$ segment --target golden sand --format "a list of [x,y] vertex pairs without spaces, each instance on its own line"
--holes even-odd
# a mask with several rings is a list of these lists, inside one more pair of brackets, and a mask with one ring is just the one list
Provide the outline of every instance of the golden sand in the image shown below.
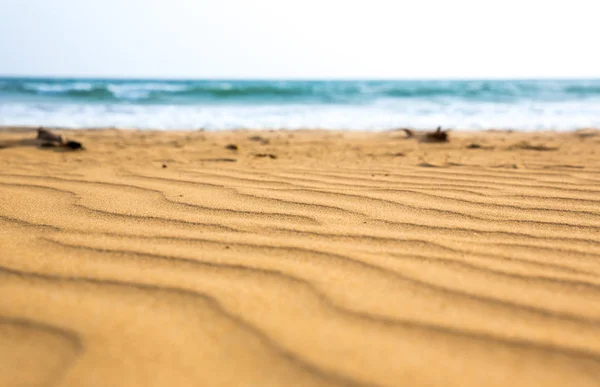
[[66,137],[83,142],[87,150],[38,149],[25,139],[36,138],[33,129],[4,128],[0,136],[0,204],[0,386],[306,386],[600,386],[600,131],[524,133],[501,131],[451,133],[450,143],[427,143],[407,138],[403,131],[372,133],[313,131],[152,132],[119,130],[62,131]]

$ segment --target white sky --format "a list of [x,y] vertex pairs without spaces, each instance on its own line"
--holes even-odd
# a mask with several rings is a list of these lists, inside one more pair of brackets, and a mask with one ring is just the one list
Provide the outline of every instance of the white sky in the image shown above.
[[0,75],[107,76],[194,78],[509,78],[600,77],[600,0],[543,1],[539,0],[292,0],[0,0]]

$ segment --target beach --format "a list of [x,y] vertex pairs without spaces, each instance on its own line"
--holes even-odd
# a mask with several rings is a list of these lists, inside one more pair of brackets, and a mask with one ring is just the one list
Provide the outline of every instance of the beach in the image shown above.
[[404,130],[369,131],[295,130],[160,131],[112,129],[60,130],[65,137],[81,142],[86,149],[73,151],[58,147],[40,148],[22,139],[35,139],[35,128],[7,127],[0,129],[0,386],[384,386],[600,386],[600,130],[522,132],[507,130],[449,131],[450,142],[430,142],[418,132],[412,137]]

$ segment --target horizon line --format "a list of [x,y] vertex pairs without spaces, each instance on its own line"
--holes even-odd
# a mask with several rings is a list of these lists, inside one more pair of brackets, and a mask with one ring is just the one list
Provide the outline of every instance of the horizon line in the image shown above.
[[412,77],[382,78],[375,77],[371,78],[365,77],[260,77],[182,77],[176,76],[172,77],[166,76],[122,76],[111,75],[105,76],[95,76],[87,75],[83,76],[73,75],[28,75],[0,74],[0,79],[64,79],[91,80],[120,80],[143,81],[149,80],[160,81],[343,81],[451,81],[560,81],[583,80],[600,80],[600,75],[592,77],[585,77],[581,76],[571,77]]

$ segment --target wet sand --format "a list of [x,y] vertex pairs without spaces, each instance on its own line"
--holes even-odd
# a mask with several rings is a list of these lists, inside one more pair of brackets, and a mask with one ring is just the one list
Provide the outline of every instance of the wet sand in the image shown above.
[[66,137],[83,143],[87,150],[39,149],[31,141],[36,131],[24,128],[0,129],[0,386],[414,386],[600,386],[600,131],[522,133],[506,131],[452,132],[450,143],[429,143],[407,138],[403,130],[375,133],[320,131],[159,132],[124,130],[61,131]]

